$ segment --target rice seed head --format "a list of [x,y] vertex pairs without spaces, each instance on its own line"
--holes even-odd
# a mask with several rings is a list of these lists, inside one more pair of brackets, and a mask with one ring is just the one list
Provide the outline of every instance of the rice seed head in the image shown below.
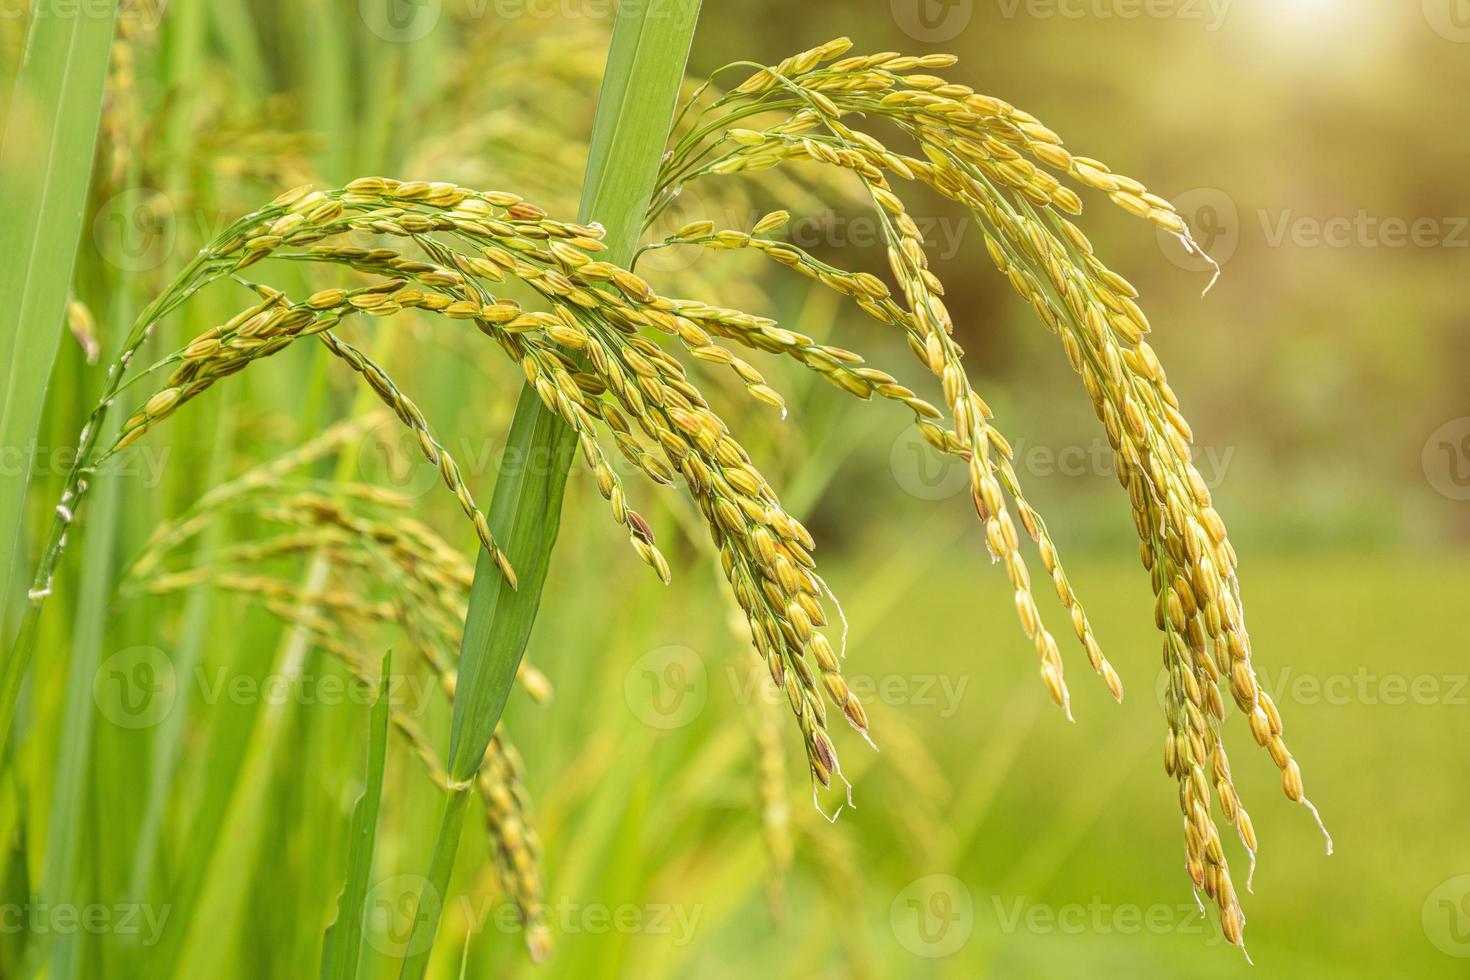
[[[667,333],[698,363],[733,373],[755,401],[781,408],[782,397],[757,369],[719,341],[795,360],[843,391],[904,404],[926,442],[964,462],[987,548],[1006,575],[1022,634],[1034,649],[1044,689],[1065,711],[1071,703],[1057,642],[1040,614],[1020,536],[1025,530],[1090,665],[1116,698],[1123,693],[1039,514],[1030,506],[990,407],[972,385],[924,236],[890,177],[919,182],[966,207],[983,229],[990,259],[1058,341],[1104,427],[1138,531],[1141,559],[1151,577],[1169,677],[1166,769],[1177,781],[1190,879],[1219,905],[1223,931],[1238,945],[1244,921],[1211,810],[1217,801],[1252,856],[1256,838],[1232,782],[1220,733],[1225,691],[1243,708],[1252,736],[1278,766],[1287,798],[1310,807],[1275,706],[1256,682],[1232,546],[1189,452],[1193,436],[1147,337],[1150,327],[1131,284],[1105,266],[1072,220],[1090,191],[1193,246],[1187,226],[1166,200],[1096,160],[1075,154],[1034,116],[934,73],[954,63],[950,56],[849,55],[850,41],[838,39],[758,70],[703,111],[700,124],[676,140],[664,162],[663,207],[690,181],[727,174],[762,174],[804,160],[846,173],[861,186],[882,231],[892,282],[824,264],[797,247],[767,237],[787,220],[776,211],[745,231],[692,220],[662,246],[754,251],[851,299],[864,314],[899,332],[940,394],[934,405],[854,355],[741,311],[663,296],[643,278],[598,259],[600,229],[557,220],[515,193],[365,176],[338,190],[293,189],[225,230],[165,291],[129,336],[111,382],[114,392],[158,315],[211,282],[241,273],[267,258],[338,265],[373,278],[365,288],[324,290],[297,304],[272,287],[257,287],[260,300],[171,356],[169,379],[124,426],[111,452],[130,444],[209,387],[305,337],[317,337],[409,430],[492,554],[500,554],[454,460],[438,445],[422,413],[384,370],[338,336],[339,323],[416,309],[473,327],[500,347],[545,405],[575,431],[584,464],[637,555],[667,582],[671,568],[605,455],[608,442],[656,485],[683,484],[701,515],[757,652],[793,710],[814,782],[825,786],[842,771],[827,725],[829,705],[866,736],[868,715],[846,683],[824,633],[828,595],[815,570],[811,541],[677,359],[644,334]],[[539,295],[542,309],[524,309],[495,293],[509,279]],[[913,145],[904,151],[858,126],[877,119]],[[64,505],[71,508],[84,489],[80,466],[68,483]]]

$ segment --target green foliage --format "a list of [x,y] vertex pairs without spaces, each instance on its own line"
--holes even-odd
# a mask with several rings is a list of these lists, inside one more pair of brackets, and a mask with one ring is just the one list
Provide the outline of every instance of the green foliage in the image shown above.
[[[21,451],[25,461],[0,473],[0,644],[8,646],[14,582],[26,551],[21,546],[25,500],[47,387],[63,330],[62,322],[84,215],[117,3],[74,4],[61,0],[38,0],[0,143],[0,317],[0,361],[5,381],[0,403],[0,446]],[[0,687],[0,747],[4,746],[26,665],[25,658],[7,657]]]
[[358,965],[362,941],[362,924],[366,909],[366,899],[374,858],[378,817],[383,791],[392,689],[392,658],[390,653],[384,657],[381,667],[379,692],[370,714],[368,749],[364,789],[354,806],[348,845],[348,861],[346,879],[338,901],[336,917],[325,933],[322,957],[321,980],[354,980],[358,975]]

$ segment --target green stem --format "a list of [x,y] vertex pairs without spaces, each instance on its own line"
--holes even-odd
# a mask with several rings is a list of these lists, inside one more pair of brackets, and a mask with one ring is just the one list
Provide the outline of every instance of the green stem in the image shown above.
[[422,977],[426,970],[464,824],[468,801],[473,794],[473,783],[450,789],[446,797],[440,826],[428,872],[422,887],[400,977]]
[[[451,787],[471,786],[500,718],[534,622],[557,534],[567,475],[577,447],[576,436],[527,385],[521,392],[487,518],[517,574],[518,588],[511,588],[483,548],[479,554],[460,654],[458,688],[452,715],[447,769]],[[699,10],[699,0],[663,0],[623,6],[617,17],[593,131],[580,211],[582,222],[598,221],[605,228],[606,260],[625,265],[633,256],[655,186]],[[463,789],[453,789],[434,851],[434,863],[422,894],[410,953],[402,967],[401,980],[423,977],[461,831]]]
[[[91,5],[85,12],[56,0],[35,3],[23,57],[0,140],[0,348],[0,445],[20,450],[35,446],[48,385],[59,347],[64,308],[81,235],[117,4]],[[25,550],[23,528],[31,465],[29,460],[14,473],[0,474],[0,649],[10,635],[11,586]],[[8,657],[0,697],[0,747],[8,729],[25,667]]]
[[95,455],[112,404],[127,384],[123,381],[128,363],[147,338],[149,329],[201,287],[200,277],[212,272],[202,252],[191,261],[171,287],[149,304],[134,323],[118,359],[109,367],[102,396],[83,427],[74,461],[65,482],[59,505],[53,511],[50,528],[27,600],[23,617],[0,676],[0,758],[6,745],[21,686],[33,655],[41,614],[70,528],[97,467],[112,454]]

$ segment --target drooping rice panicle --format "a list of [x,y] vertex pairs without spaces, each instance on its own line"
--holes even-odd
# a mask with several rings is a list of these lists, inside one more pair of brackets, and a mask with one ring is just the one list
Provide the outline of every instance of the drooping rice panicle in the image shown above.
[[[646,278],[600,259],[600,227],[557,221],[516,194],[370,176],[329,192],[299,188],[239,220],[201,251],[139,318],[83,438],[32,597],[44,597],[66,532],[93,468],[215,384],[313,335],[391,407],[441,474],[492,556],[499,553],[461,475],[408,395],[343,336],[354,324],[411,309],[473,325],[506,355],[545,405],[575,432],[585,466],[637,554],[667,583],[671,573],[648,522],[633,508],[605,449],[607,441],[655,484],[683,484],[699,512],[759,655],[797,718],[814,784],[826,787],[842,770],[826,723],[829,704],[866,738],[868,719],[824,633],[832,594],[816,571],[811,535],[789,512],[679,359],[644,334],[669,334],[692,359],[728,370],[753,399],[784,410],[784,401],[758,368],[716,339],[789,358],[857,397],[904,404],[926,442],[964,460],[988,551],[1004,567],[1021,629],[1035,650],[1043,685],[1070,716],[1070,699],[1057,643],[1038,609],[1016,521],[1026,530],[1091,666],[1116,698],[1123,693],[1041,517],[1027,500],[1008,443],[970,379],[922,232],[894,183],[916,181],[965,206],[983,230],[990,258],[1060,343],[1103,423],[1139,530],[1141,556],[1152,578],[1169,679],[1166,767],[1178,783],[1190,877],[1218,906],[1226,938],[1240,945],[1244,920],[1212,812],[1216,803],[1254,860],[1255,832],[1234,788],[1220,732],[1226,688],[1281,771],[1286,796],[1307,806],[1299,768],[1282,739],[1279,713],[1256,680],[1236,572],[1236,555],[1191,456],[1193,435],[1146,337],[1150,328],[1131,285],[1101,262],[1071,218],[1083,209],[1078,188],[1095,190],[1197,251],[1186,225],[1169,202],[1091,158],[1076,156],[1034,116],[931,73],[953,65],[952,56],[851,55],[840,38],[770,66],[731,66],[754,73],[726,92],[710,84],[693,91],[660,176],[650,220],[657,220],[693,182],[730,174],[765,174],[796,162],[816,164],[858,186],[878,220],[893,281],[841,270],[772,236],[788,217],[780,209],[741,231],[701,219],[685,222],[665,244],[756,251],[852,299],[870,317],[899,331],[941,395],[933,404],[851,350],[828,345],[726,304],[662,296]],[[155,325],[208,285],[234,280],[254,290],[251,305],[145,372],[128,368]],[[454,592],[462,576],[433,571],[428,539],[400,528],[373,545],[418,598]],[[278,516],[327,542],[334,561],[366,526],[327,497],[304,492],[275,501]],[[294,301],[272,285],[244,283],[242,272],[269,259],[331,265],[366,280]],[[455,603],[439,601],[424,622],[329,592],[321,608],[424,630],[426,651],[463,617]],[[166,367],[172,372],[110,447],[96,447],[101,419],[118,390]],[[917,147],[906,154],[863,129],[878,120]],[[497,291],[511,280],[539,295],[538,309],[527,309]],[[259,546],[252,558],[280,557],[298,541]]]
[[[867,717],[843,681],[830,645],[818,630],[826,621],[821,582],[810,569],[811,538],[778,505],[773,492],[673,358],[634,333],[640,325],[669,326],[681,304],[656,295],[643,279],[595,260],[597,229],[556,222],[512,195],[482,195],[445,185],[405,184],[374,177],[331,194],[301,192],[284,197],[254,225],[224,242],[209,257],[240,255],[219,274],[233,274],[292,244],[311,247],[301,257],[393,272],[393,277],[358,290],[326,290],[298,304],[266,286],[254,287],[261,299],[225,324],[203,334],[167,363],[181,362],[164,387],[125,425],[119,445],[129,444],[213,383],[287,347],[298,336],[323,335],[353,313],[384,315],[411,306],[474,323],[520,361],[523,372],[545,402],[579,431],[584,456],[638,553],[666,579],[669,571],[646,522],[626,505],[619,482],[598,447],[598,428],[612,435],[617,447],[656,482],[671,483],[675,472],[682,473],[726,555],[727,573],[757,629],[757,644],[800,721],[814,777],[825,786],[837,768],[836,751],[826,733],[825,699],[861,731]],[[356,230],[410,238],[438,263],[408,259],[392,250],[320,245],[322,239]],[[554,314],[529,312],[490,293],[488,287],[511,274],[549,297]],[[433,230],[481,245],[479,257],[426,236]],[[585,355],[592,373],[580,370],[561,349]],[[402,410],[401,394],[388,393],[389,403]],[[774,400],[757,381],[752,393]],[[380,371],[375,390],[389,391]]]
[[[1222,926],[1231,943],[1241,944],[1243,918],[1210,812],[1213,795],[1254,861],[1256,835],[1234,789],[1219,732],[1224,685],[1250,720],[1253,736],[1280,766],[1286,796],[1306,805],[1298,766],[1280,738],[1279,714],[1255,679],[1241,605],[1234,550],[1191,457],[1192,433],[1145,337],[1150,328],[1132,285],[1104,265],[1070,217],[1082,211],[1082,197],[1057,175],[1106,194],[1113,204],[1178,238],[1188,252],[1198,252],[1186,225],[1168,201],[1093,159],[1073,155],[1040,121],[1007,103],[925,72],[952,66],[952,55],[843,57],[851,45],[842,38],[767,67],[757,66],[744,82],[693,111],[665,166],[665,200],[700,177],[764,172],[792,161],[810,161],[856,175],[870,191],[903,302],[790,246],[759,236],[784,221],[784,215],[747,233],[694,227],[668,241],[722,249],[752,247],[855,299],[869,315],[904,329],[912,350],[941,380],[953,430],[918,419],[919,430],[933,446],[970,459],[973,490],[992,553],[1006,561],[1023,627],[1036,641],[1048,687],[1064,705],[1067,697],[1049,635],[1039,623],[1000,490],[1009,496],[1033,540],[1092,665],[1119,697],[1122,683],[1103,655],[1041,518],[1026,501],[1004,439],[987,423],[989,414],[969,386],[942,302],[943,286],[925,261],[924,242],[888,178],[919,181],[967,207],[984,231],[991,258],[1062,344],[1104,423],[1139,528],[1142,559],[1153,575],[1170,674],[1170,773],[1180,777],[1190,878],[1220,906]],[[882,118],[915,143],[921,155],[897,153],[875,136],[854,127]]]

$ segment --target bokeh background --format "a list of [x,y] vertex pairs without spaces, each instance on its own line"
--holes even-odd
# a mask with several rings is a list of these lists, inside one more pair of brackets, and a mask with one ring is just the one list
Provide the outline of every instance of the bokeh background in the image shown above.
[[[1083,222],[1102,256],[1140,287],[1159,351],[1199,439],[1199,467],[1233,531],[1259,667],[1336,844],[1331,858],[1308,814],[1281,797],[1275,766],[1244,748],[1234,765],[1263,846],[1246,910],[1253,969],[1196,907],[1184,873],[1174,786],[1163,772],[1159,645],[1126,502],[1112,475],[1104,435],[1061,352],[987,262],[980,234],[940,200],[919,200],[977,385],[995,409],[1129,695],[1119,707],[1073,662],[1075,725],[1050,706],[956,472],[906,432],[906,418],[771,369],[794,408],[784,423],[725,398],[758,462],[809,526],[851,626],[846,673],[870,706],[879,752],[841,740],[856,805],[830,824],[812,803],[794,730],[763,688],[676,494],[639,487],[676,567],[669,590],[641,572],[581,472],[574,473],[560,545],[530,654],[556,687],[548,705],[513,697],[505,727],[522,752],[541,837],[555,953],[533,966],[500,896],[481,827],[466,836],[433,963],[435,976],[1452,977],[1470,971],[1470,654],[1464,622],[1470,543],[1470,182],[1470,13],[1459,0],[876,0],[706,3],[690,66],[697,77],[735,60],[772,61],[844,33],[863,51],[956,52],[952,77],[1031,111],[1068,142],[1176,201],[1223,272],[1219,279],[1142,224],[1091,199]],[[313,972],[343,872],[350,804],[360,790],[367,708],[312,686],[342,669],[315,649],[290,657],[291,635],[249,599],[205,589],[157,597],[114,588],[156,525],[184,511],[213,483],[283,453],[354,410],[354,390],[317,353],[294,352],[185,412],[127,457],[107,579],[105,631],[83,635],[80,545],[65,564],[0,790],[3,976],[63,946],[72,976],[302,976]],[[380,173],[515,190],[563,215],[574,211],[612,11],[606,0],[172,2],[129,5],[120,34],[75,290],[105,350],[135,296],[159,287],[215,229],[288,186]],[[461,456],[487,499],[517,383],[508,364],[440,326],[404,317],[387,361]],[[438,813],[438,796],[403,745],[394,743],[369,912],[367,975],[394,976]],[[895,366],[907,357],[852,311],[769,270],[716,255],[651,267],[656,285],[689,284]],[[36,542],[101,371],[68,343],[57,367],[32,499]],[[345,473],[402,492],[459,549],[474,543],[391,429],[353,446]],[[793,233],[842,266],[881,269],[883,259],[840,186],[801,188]],[[0,91],[8,92],[29,11],[24,0],[0,0]],[[233,310],[205,305],[165,330],[178,338]],[[212,544],[250,541],[258,527],[225,514]],[[82,794],[57,812],[58,746]],[[80,929],[65,909],[104,909],[103,926]],[[421,720],[441,740],[448,712],[429,702]],[[63,839],[74,862],[64,879],[47,878]]]

